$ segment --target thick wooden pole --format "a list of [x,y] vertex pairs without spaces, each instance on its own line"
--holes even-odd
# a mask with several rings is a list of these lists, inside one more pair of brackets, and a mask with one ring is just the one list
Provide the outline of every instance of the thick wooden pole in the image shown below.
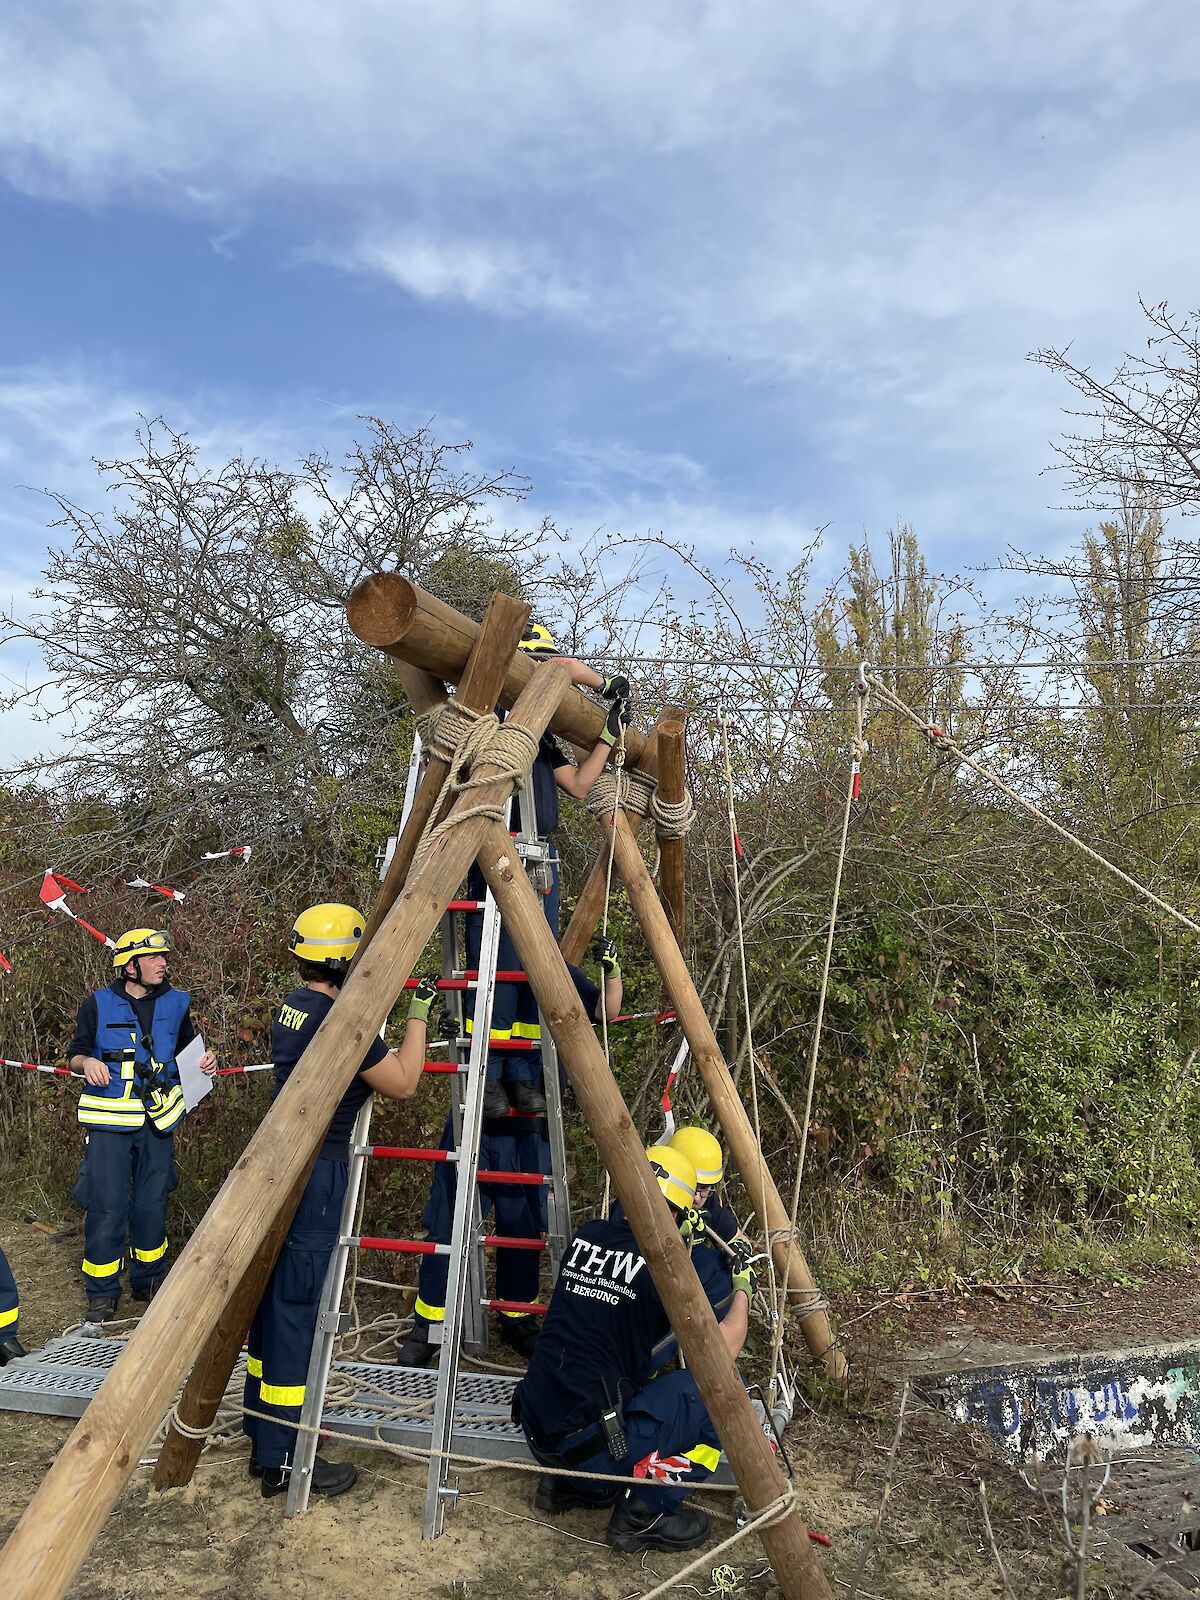
[[[787,1492],[788,1483],[758,1422],[681,1238],[655,1181],[634,1126],[539,905],[505,831],[493,823],[478,858],[557,1047],[599,1151],[626,1212],[666,1310],[751,1513],[766,1509]],[[830,1600],[831,1592],[796,1506],[784,1519],[762,1528],[758,1534],[785,1600]]]
[[[483,622],[473,642],[462,677],[457,698],[469,710],[485,714],[494,711],[507,670],[529,618],[531,607],[504,594],[493,595]],[[406,823],[398,839],[375,905],[367,920],[358,960],[404,885],[416,848],[428,822],[442,820],[431,816],[450,768],[447,762],[431,754]],[[396,664],[415,714],[421,714],[447,699],[439,681],[405,663]]]
[[[211,1427],[231,1378],[246,1331],[268,1283],[310,1173],[311,1161],[206,1341],[175,1408],[186,1433],[171,1423],[154,1469],[153,1485],[159,1490],[186,1485],[191,1479],[204,1445],[198,1433]],[[494,707],[506,663],[518,644],[530,609],[506,596],[495,596],[489,609],[462,680],[459,697],[474,710],[489,711]],[[434,808],[449,766],[433,757],[429,763],[365,928],[354,964],[362,957],[403,887],[418,840]],[[419,715],[446,701],[442,682],[408,664],[397,662],[395,668],[414,712]]]
[[[567,962],[578,965],[582,960],[591,939],[602,919],[608,880],[608,854],[605,850],[594,861],[567,928],[560,941],[560,947]],[[637,769],[648,777],[657,777],[659,756],[658,747],[659,730],[665,722],[680,715],[673,707],[663,711],[646,740]],[[635,833],[645,820],[635,813],[625,812]]]
[[[683,949],[686,932],[685,871],[685,837],[659,840],[660,856],[659,878],[661,898],[677,943]],[[684,722],[680,719],[672,719],[659,724],[659,799],[666,804],[680,804],[685,798],[685,767]]]
[[[206,1430],[211,1427],[229,1383],[248,1328],[276,1262],[312,1168],[310,1161],[208,1336],[175,1408],[181,1421],[188,1430]],[[154,1468],[153,1485],[159,1491],[189,1484],[203,1449],[204,1438],[181,1431],[171,1422]]]
[[[616,815],[615,864],[626,884],[631,901],[707,1091],[712,1106],[765,1235],[776,1235],[771,1247],[778,1271],[785,1277],[790,1293],[801,1307],[820,1298],[813,1276],[799,1245],[790,1236],[791,1220],[769,1171],[706,1014],[669,925],[633,833],[622,812]],[[815,1309],[801,1315],[800,1323],[809,1351],[835,1381],[843,1382],[847,1373],[845,1358],[836,1345],[826,1311]],[[611,824],[605,819],[601,825],[606,844]]]
[[[434,674],[449,682],[458,683],[481,627],[395,572],[386,572],[364,578],[351,592],[347,601],[347,616],[352,630],[361,641]],[[587,753],[593,749],[605,724],[607,711],[573,688],[554,713],[551,729]],[[524,653],[519,653],[510,663],[498,701],[505,707],[511,706],[539,667]],[[634,728],[626,731],[626,753],[631,764],[639,765],[645,740]]]
[[[19,1521],[0,1556],[0,1590],[11,1600],[53,1600],[65,1591],[163,1415],[324,1136],[337,1103],[360,1066],[369,1040],[377,1034],[487,831],[487,816],[472,816],[438,836],[332,1008],[291,1077],[253,1137]],[[538,738],[570,682],[564,669],[548,665],[540,669],[514,709],[513,719]],[[496,780],[462,797],[456,811],[503,802],[514,790],[514,779],[485,764],[477,775]]]

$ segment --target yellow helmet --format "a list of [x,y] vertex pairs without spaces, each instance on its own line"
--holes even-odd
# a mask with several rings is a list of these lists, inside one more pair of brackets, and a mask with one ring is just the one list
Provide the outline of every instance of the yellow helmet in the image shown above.
[[536,659],[553,657],[559,654],[553,637],[543,625],[531,622],[527,626],[518,648]]
[[714,1135],[699,1126],[687,1126],[677,1130],[669,1142],[671,1147],[683,1153],[692,1163],[695,1169],[697,1185],[711,1186],[721,1181],[724,1169],[721,1147]]
[[361,912],[351,906],[338,903],[324,903],[309,908],[299,915],[293,925],[289,945],[290,952],[298,958],[337,974],[344,973],[357,949],[364,930],[365,920]]
[[144,955],[167,955],[173,948],[168,934],[164,931],[150,928],[136,928],[123,933],[117,941],[113,961],[113,967],[119,969],[131,960]]
[[694,1200],[696,1184],[696,1171],[686,1155],[670,1146],[655,1145],[647,1148],[646,1153],[661,1190],[670,1204],[682,1210],[689,1208]]

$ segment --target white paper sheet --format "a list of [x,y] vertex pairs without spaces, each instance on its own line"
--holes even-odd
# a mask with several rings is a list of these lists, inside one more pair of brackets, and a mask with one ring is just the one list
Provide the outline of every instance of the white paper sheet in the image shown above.
[[202,1037],[198,1035],[176,1053],[176,1061],[186,1108],[189,1113],[211,1092],[214,1080],[200,1070],[199,1061],[205,1053],[205,1045]]

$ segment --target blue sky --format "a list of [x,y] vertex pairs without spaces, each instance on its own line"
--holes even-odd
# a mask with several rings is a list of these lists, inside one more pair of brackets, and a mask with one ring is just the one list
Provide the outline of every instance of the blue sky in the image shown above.
[[[570,5],[561,0],[339,0],[106,0],[15,0],[0,13],[0,220],[6,292],[0,298],[0,592],[22,602],[48,539],[43,484],[97,502],[88,459],[125,449],[140,411],[192,429],[215,452],[242,449],[288,462],[312,448],[343,449],[364,410],[474,439],[484,463],[525,471],[536,483],[530,519],[546,513],[581,533],[666,531],[712,554],[752,542],[782,565],[823,525],[831,571],[850,541],[908,519],[938,567],[983,565],[1011,542],[1042,549],[1076,538],[1084,518],[1047,509],[1063,492],[1041,476],[1066,395],[1024,356],[1038,345],[1068,343],[1102,369],[1143,336],[1136,297],[1196,305],[1199,25],[1193,0],[796,0]],[[41,736],[10,720],[2,755],[31,748]]]

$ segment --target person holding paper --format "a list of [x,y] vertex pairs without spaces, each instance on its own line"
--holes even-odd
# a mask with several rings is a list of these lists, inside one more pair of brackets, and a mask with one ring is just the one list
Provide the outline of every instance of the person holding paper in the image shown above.
[[[295,1213],[292,1224],[249,1331],[243,1429],[251,1441],[250,1477],[260,1479],[263,1498],[274,1497],[287,1489],[324,1278],[338,1235],[349,1173],[350,1137],[359,1111],[374,1091],[394,1100],[412,1097],[422,1077],[429,1014],[438,994],[435,978],[423,977],[410,998],[404,1040],[391,1051],[377,1036],[370,1042],[359,1069],[336,1108]],[[366,918],[352,906],[329,903],[308,908],[294,922],[290,943],[302,983],[281,1004],[272,1027],[275,1097],[280,1093],[335,1002],[363,933]],[[356,1467],[315,1456],[311,1492],[331,1496],[350,1490],[357,1478]]]
[[[116,1316],[128,1244],[130,1296],[148,1302],[167,1274],[167,1198],[178,1182],[173,1156],[173,1130],[186,1112],[174,1056],[195,1037],[188,994],[171,987],[167,970],[171,941],[161,929],[137,928],[121,934],[112,960],[118,976],[82,1001],[67,1054],[69,1067],[83,1072],[86,1083],[79,1102],[78,1121],[87,1130],[85,1152],[73,1198],[85,1210],[85,1245],[82,1273],[90,1322],[106,1322]],[[216,1070],[216,1057],[206,1050],[197,1064],[209,1076]]]

